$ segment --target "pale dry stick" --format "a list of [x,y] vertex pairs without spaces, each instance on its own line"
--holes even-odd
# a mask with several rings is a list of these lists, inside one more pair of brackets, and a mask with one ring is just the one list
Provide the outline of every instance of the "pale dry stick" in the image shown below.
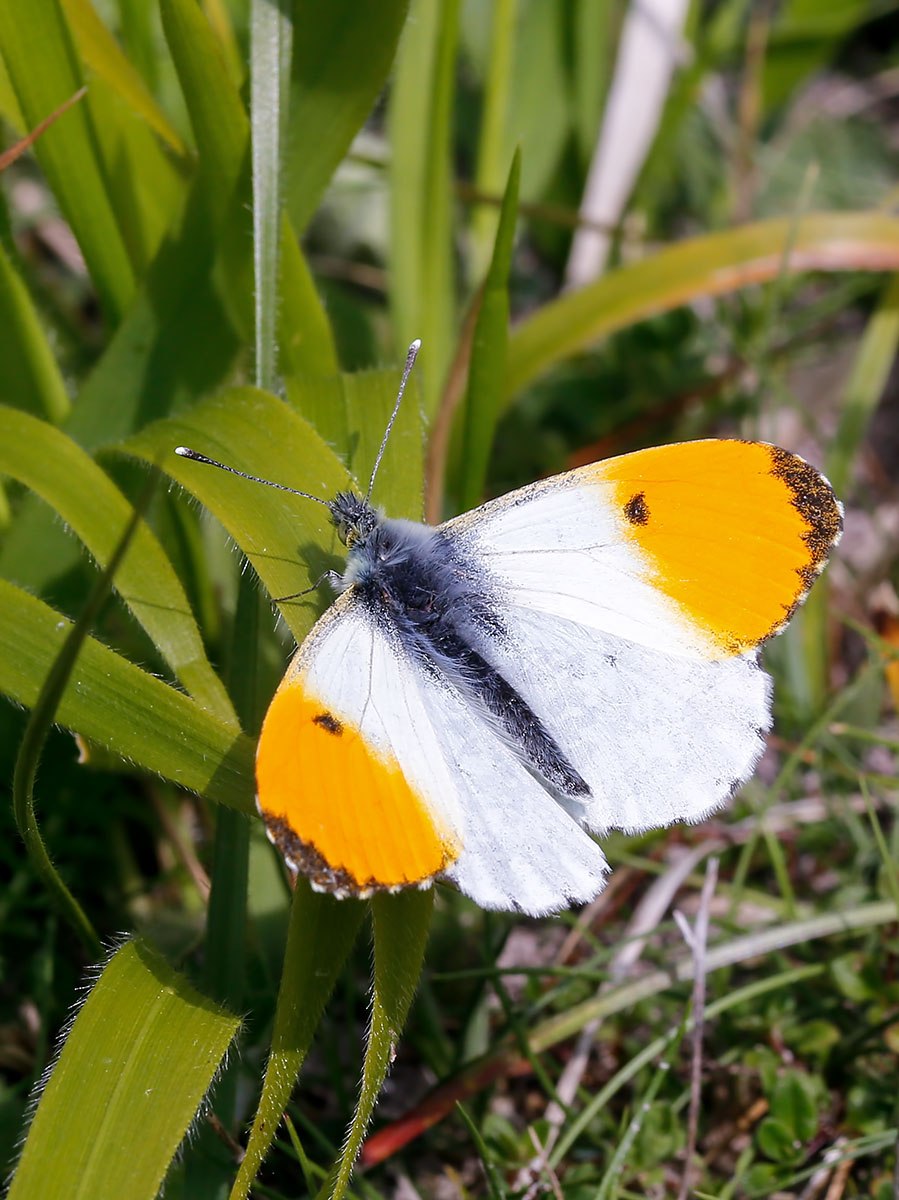
[[[649,936],[657,928],[683,883],[708,854],[720,849],[720,842],[708,841],[685,853],[681,847],[673,848],[681,854],[667,871],[656,879],[638,905],[625,933],[624,943],[614,956],[610,965],[610,977],[598,990],[598,995],[621,981],[640,958]],[[571,1056],[560,1076],[556,1089],[557,1099],[553,1099],[547,1107],[545,1117],[548,1126],[544,1146],[544,1155],[549,1156],[559,1136],[566,1117],[566,1110],[572,1103],[582,1080],[601,1021],[597,1019],[587,1023],[580,1033]],[[517,1189],[527,1188],[534,1182],[540,1163],[533,1159],[520,1172],[515,1185]]]
[[548,1160],[548,1149],[542,1145],[533,1127],[528,1126],[528,1135],[536,1153],[536,1158],[531,1162],[540,1164],[542,1179],[535,1179],[525,1193],[522,1200],[530,1200],[545,1191],[545,1184],[548,1183],[556,1200],[564,1200],[563,1194],[559,1180],[556,1174],[550,1166]]
[[566,288],[579,288],[602,274],[612,245],[612,236],[586,228],[586,221],[599,226],[618,226],[658,129],[676,65],[692,53],[683,35],[689,6],[686,0],[629,0],[622,23],[613,75],[604,109],[603,118],[579,209],[585,222],[573,238],[565,273]]
[[823,1165],[813,1173],[806,1186],[800,1194],[799,1200],[828,1200],[829,1188],[833,1185],[837,1169],[843,1162],[843,1148],[845,1144],[845,1139],[839,1138],[823,1154]]
[[694,972],[692,1008],[693,1012],[691,1080],[690,1101],[684,1171],[677,1200],[687,1200],[690,1186],[690,1176],[697,1143],[701,1097],[702,1051],[706,990],[706,951],[708,940],[709,914],[718,876],[718,858],[710,858],[706,866],[706,873],[694,926],[692,930],[681,912],[674,909],[674,917],[693,956]]
[[852,1158],[846,1158],[836,1166],[832,1180],[823,1200],[841,1200],[845,1192],[854,1162]]

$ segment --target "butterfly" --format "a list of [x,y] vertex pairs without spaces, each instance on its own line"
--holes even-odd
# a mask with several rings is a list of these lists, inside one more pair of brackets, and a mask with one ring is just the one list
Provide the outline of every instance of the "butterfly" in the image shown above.
[[[646,449],[575,469],[514,491],[435,527],[387,517],[371,504],[372,485],[391,429],[388,425],[366,496],[346,491],[325,503],[348,556],[336,600],[302,643],[267,711],[257,751],[257,802],[271,840],[314,888],[344,898],[448,881],[485,908],[540,915],[592,899],[602,888],[609,864],[594,837],[615,829],[633,832],[704,818],[728,799],[753,772],[771,724],[771,683],[758,661],[758,647],[783,628],[820,573],[842,530],[842,509],[826,479],[799,456],[760,441],[702,440]],[[417,350],[410,348],[397,405]],[[177,453],[222,466],[181,446]]]

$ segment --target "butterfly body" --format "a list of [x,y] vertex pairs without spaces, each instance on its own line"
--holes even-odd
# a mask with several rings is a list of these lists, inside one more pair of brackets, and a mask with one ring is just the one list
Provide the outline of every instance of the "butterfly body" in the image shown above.
[[538,775],[546,788],[570,798],[589,794],[589,788],[523,696],[508,681],[496,663],[496,647],[505,640],[500,598],[483,563],[466,551],[462,539],[446,530],[410,521],[386,518],[359,498],[343,495],[336,500],[331,517],[348,548],[347,567],[341,578],[341,589],[354,588],[360,604],[395,651],[463,694],[480,721],[485,722],[523,764]]
[[728,798],[755,768],[770,721],[770,682],[757,662],[757,646],[780,629],[815,579],[840,531],[840,508],[825,480],[800,458],[762,443],[708,441],[657,448],[572,471],[520,490],[435,528],[384,517],[363,498],[344,492],[328,505],[348,554],[340,595],[301,647],[268,711],[257,756],[258,803],[270,834],[287,859],[321,889],[356,896],[448,879],[484,906],[538,914],[590,898],[601,888],[607,862],[587,831],[639,830],[703,817]]

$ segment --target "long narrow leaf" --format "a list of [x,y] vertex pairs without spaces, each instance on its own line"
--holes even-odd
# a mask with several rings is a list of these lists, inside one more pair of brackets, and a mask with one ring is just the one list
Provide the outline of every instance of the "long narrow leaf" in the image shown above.
[[[163,0],[162,10],[166,32],[178,70],[200,152],[200,179],[216,225],[221,225],[218,248],[225,275],[227,296],[233,320],[248,342],[252,341],[253,317],[252,255],[254,243],[249,234],[250,169],[250,125],[241,98],[230,78],[218,42],[200,8],[191,0]],[[319,373],[333,369],[336,361],[330,327],[292,231],[285,222],[281,227],[281,264],[284,294],[290,301],[286,326],[282,324],[280,342],[284,369],[303,369]],[[282,15],[280,38],[285,38]]]
[[[53,427],[15,410],[0,407],[0,471],[25,483],[58,513],[102,566],[106,563],[131,510],[131,505],[109,478],[77,444]],[[207,660],[200,633],[193,618],[186,595],[162,547],[148,526],[142,524],[136,532],[133,546],[117,574],[116,588],[182,684],[198,701],[236,728],[236,719],[224,688]]]
[[397,335],[404,346],[418,336],[423,342],[420,364],[425,409],[430,415],[436,407],[454,344],[455,287],[453,283],[450,175],[450,142],[456,42],[458,33],[458,0],[415,0],[400,49],[390,107],[391,167],[391,299]]
[[702,297],[721,295],[776,278],[783,268],[783,246],[793,236],[793,246],[787,266],[790,271],[833,270],[894,270],[899,268],[899,218],[877,213],[821,213],[804,216],[797,229],[793,218],[773,219],[690,239],[662,250],[633,265],[613,271],[594,284],[550,302],[518,326],[510,340],[505,388],[507,401],[551,367],[621,328]]
[[467,393],[462,418],[461,459],[458,469],[458,509],[464,511],[474,507],[481,502],[497,420],[501,408],[503,381],[505,374],[509,316],[508,283],[516,221],[520,175],[520,155],[515,154],[506,187],[492,258],[486,279],[473,337]]
[[68,415],[70,403],[64,382],[29,294],[4,247],[0,243],[0,326],[4,331],[3,369],[0,375],[0,401],[40,414],[55,422],[60,422]]
[[374,977],[371,1018],[358,1103],[340,1158],[332,1178],[321,1194],[321,1200],[343,1200],[380,1090],[396,1051],[396,1047],[419,981],[433,908],[434,887],[423,891],[411,889],[396,895],[376,895],[372,902],[374,938]]
[[214,1080],[239,1025],[239,1019],[206,999],[144,942],[133,942],[119,949],[110,959],[73,1023],[39,1102],[9,1193],[10,1200],[154,1200],[169,1165]]
[[[181,693],[90,638],[81,651],[73,677],[60,703],[56,719],[61,725],[107,748],[136,766],[158,774],[186,788],[247,813],[254,813],[253,744],[249,739]],[[71,625],[68,619],[19,588],[0,580],[0,692],[26,707],[35,705],[40,687]]]
[[295,0],[293,8],[296,31],[291,93],[290,138],[287,148],[287,206],[294,228],[303,233],[329,180],[370,112],[388,76],[410,0],[381,0],[375,5],[360,4],[355,0],[331,0],[324,5],[312,0]]
[[293,901],[282,976],[278,997],[270,1058],[267,1064],[261,1097],[243,1160],[231,1193],[231,1200],[241,1200],[248,1195],[254,1179],[271,1144],[321,1016],[325,1004],[334,986],[339,971],[354,941],[366,907],[355,900],[339,900],[313,892],[302,879],[298,884]]
[[65,917],[94,959],[100,955],[99,939],[87,916],[54,867],[47,852],[36,818],[34,803],[34,784],[40,758],[62,696],[73,673],[81,650],[112,588],[115,575],[130,547],[158,481],[158,472],[153,472],[139,503],[132,512],[100,576],[97,580],[79,617],[70,628],[44,680],[24,732],[16,760],[13,781],[13,808],[17,826],[34,867]]
[[[75,105],[39,139],[34,151],[80,246],[107,315],[115,324],[121,319],[134,292],[134,276],[97,153],[97,143],[86,105]],[[85,81],[62,9],[52,0],[6,0],[0,7],[0,49],[28,127],[33,127],[66,101]]]

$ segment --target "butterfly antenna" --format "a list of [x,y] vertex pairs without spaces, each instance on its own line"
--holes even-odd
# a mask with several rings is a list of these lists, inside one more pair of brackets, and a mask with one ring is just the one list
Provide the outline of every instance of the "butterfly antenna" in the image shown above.
[[174,452],[180,456],[198,462],[213,466],[248,480],[252,481],[308,499],[329,507],[328,502],[312,494],[235,469],[185,446],[177,446]]
[[368,489],[365,499],[367,504],[370,501],[376,476],[391,432],[396,419],[407,382],[421,345],[420,339],[416,339],[411,344],[408,350],[396,400],[389,420],[372,470]]

